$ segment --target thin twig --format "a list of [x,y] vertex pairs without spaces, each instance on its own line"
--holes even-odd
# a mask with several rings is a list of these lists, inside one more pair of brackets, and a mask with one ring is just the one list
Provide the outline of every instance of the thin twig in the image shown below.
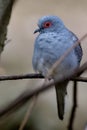
[[69,123],[68,130],[73,130],[73,125],[75,117],[76,110],[77,106],[77,81],[74,81],[73,92],[73,107],[71,113],[70,120],[69,118]]
[[33,73],[29,73],[31,74],[27,74],[13,75],[1,75],[0,77],[0,81],[11,80],[16,80],[27,79],[31,79],[36,78],[36,79],[40,78],[44,78],[41,74]]
[[[32,91],[28,90],[24,92],[17,98],[7,106],[1,109],[0,112],[0,118],[1,118],[9,114],[23,105],[34,96],[38,94],[41,94],[43,92],[47,91],[47,90],[52,88],[53,86],[54,88],[53,84],[54,86],[54,81],[52,80],[43,87],[40,86],[36,89]],[[78,76],[77,75],[82,73],[83,72],[87,69],[87,62],[85,63],[76,71],[74,76]],[[55,83],[61,82],[65,80],[65,77],[61,77],[63,78],[60,80],[55,81]],[[72,77],[71,75],[70,79]],[[69,78],[68,79],[69,81]]]
[[87,77],[74,77],[76,78],[71,78],[72,81],[85,82],[87,82]]
[[23,120],[20,126],[19,130],[23,130],[28,121],[31,114],[35,105],[36,105],[37,100],[37,96],[34,96],[32,100],[31,104],[29,104],[29,108],[28,108]]
[[[0,77],[0,81],[14,80],[18,80],[27,79],[39,79],[37,78],[42,79],[44,78],[41,74],[37,73],[39,74],[35,73],[29,73],[31,74],[27,74],[13,75],[1,75]],[[87,77],[73,77],[72,79],[72,76],[70,80],[73,81],[83,82],[87,82]]]

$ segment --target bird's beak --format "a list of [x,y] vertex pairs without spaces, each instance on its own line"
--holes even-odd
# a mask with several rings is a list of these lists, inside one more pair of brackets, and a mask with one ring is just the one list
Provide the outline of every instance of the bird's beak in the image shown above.
[[35,30],[34,33],[34,34],[41,31],[41,29],[39,28]]

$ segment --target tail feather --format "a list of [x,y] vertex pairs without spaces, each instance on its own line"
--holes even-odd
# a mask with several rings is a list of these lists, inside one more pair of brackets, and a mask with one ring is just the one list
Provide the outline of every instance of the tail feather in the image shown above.
[[63,120],[64,114],[65,102],[66,88],[66,87],[68,83],[69,82],[65,81],[62,83],[55,84],[56,94],[57,101],[58,115],[61,120]]

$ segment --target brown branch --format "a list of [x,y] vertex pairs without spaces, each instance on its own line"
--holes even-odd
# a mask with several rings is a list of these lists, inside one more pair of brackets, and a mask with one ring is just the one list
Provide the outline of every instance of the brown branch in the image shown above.
[[32,74],[27,74],[13,75],[8,75],[10,76],[2,75],[0,77],[0,81],[11,80],[17,80],[26,79],[30,79],[37,78],[35,79],[41,78],[45,78],[40,74],[30,73]]
[[77,81],[74,81],[73,92],[73,105],[70,118],[69,121],[68,130],[73,130],[73,125],[75,117],[77,105]]
[[[32,91],[28,90],[24,92],[17,98],[7,106],[1,109],[0,112],[0,118],[12,112],[23,105],[34,96],[38,94],[41,94],[43,92],[47,91],[47,90],[52,88],[54,84],[54,82],[52,79],[50,82],[44,85],[44,87],[40,86],[36,89]],[[76,74],[72,76],[75,76],[80,75],[82,73],[87,69],[87,62],[83,64],[75,73]],[[66,80],[65,77],[61,77],[63,78],[61,80],[57,80],[56,83],[58,82],[62,82],[62,81]],[[72,77],[71,75],[70,79]],[[70,78],[66,79],[69,80],[69,79]]]
[[[29,73],[31,74],[27,74],[13,75],[1,75],[0,77],[0,81],[14,80],[18,80],[27,79],[43,79],[44,78],[41,74],[37,73],[39,74],[35,73]],[[83,82],[87,82],[87,77],[74,77],[72,78],[71,76],[70,80],[73,81]]]
[[76,78],[71,78],[72,81],[85,82],[87,82],[87,77],[74,77]]

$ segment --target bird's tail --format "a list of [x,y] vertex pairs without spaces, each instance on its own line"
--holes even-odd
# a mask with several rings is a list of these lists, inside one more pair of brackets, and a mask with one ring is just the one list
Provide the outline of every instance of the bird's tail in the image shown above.
[[66,81],[65,81],[62,83],[55,84],[56,93],[57,103],[58,115],[61,120],[63,120],[64,114],[65,100],[65,95],[67,94],[66,89],[66,87],[68,82]]

